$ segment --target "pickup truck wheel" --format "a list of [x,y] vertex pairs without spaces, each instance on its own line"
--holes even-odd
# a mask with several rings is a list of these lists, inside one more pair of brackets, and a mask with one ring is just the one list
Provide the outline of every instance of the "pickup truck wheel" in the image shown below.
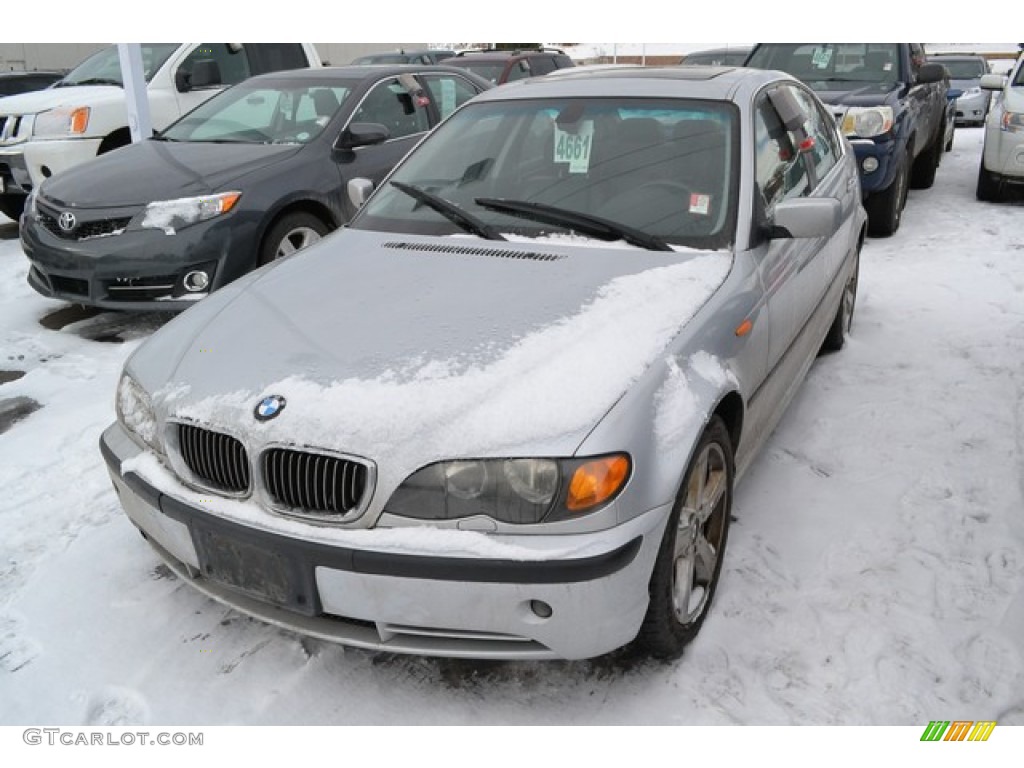
[[0,213],[17,222],[24,209],[26,199],[26,195],[12,194],[4,194],[0,196]]
[[995,174],[988,171],[984,165],[984,161],[980,164],[976,192],[976,197],[979,201],[994,202],[999,202],[1002,197],[999,181]]
[[941,158],[943,137],[941,129],[914,162],[910,182],[911,187],[915,189],[927,189],[933,186],[936,173]]
[[868,216],[869,234],[874,237],[888,237],[895,233],[899,228],[907,194],[907,184],[909,173],[909,160],[905,160],[895,178],[888,188],[870,195],[864,203]]
[[669,659],[678,657],[700,629],[709,609],[720,575],[731,516],[734,476],[733,454],[728,430],[720,417],[713,416],[697,444],[664,533],[649,585],[649,603],[647,613],[636,640],[639,649],[656,658]]
[[258,266],[262,266],[277,259],[282,258],[306,247],[321,239],[329,230],[328,226],[320,219],[314,215],[303,211],[296,211],[285,215],[276,222],[267,233],[260,248]]

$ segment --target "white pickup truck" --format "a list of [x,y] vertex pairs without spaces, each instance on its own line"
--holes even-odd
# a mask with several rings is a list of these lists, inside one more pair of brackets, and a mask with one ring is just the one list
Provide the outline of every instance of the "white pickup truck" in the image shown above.
[[[91,158],[132,142],[117,46],[109,46],[92,55],[52,87],[40,91],[0,98],[0,212],[16,221],[22,212],[27,194],[44,179]],[[250,76],[272,71],[322,66],[314,44],[294,43],[160,43],[140,45],[153,130],[160,130],[219,91]]]

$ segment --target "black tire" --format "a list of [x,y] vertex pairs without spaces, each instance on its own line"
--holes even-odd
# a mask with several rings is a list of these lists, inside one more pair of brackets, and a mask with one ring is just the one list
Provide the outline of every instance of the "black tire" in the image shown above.
[[947,153],[952,151],[954,142],[955,134],[955,126],[954,129],[951,133],[949,138],[945,145],[944,150]]
[[0,212],[13,221],[17,222],[23,211],[27,195],[11,194],[2,194],[0,197]]
[[927,189],[933,186],[937,170],[941,159],[943,137],[942,126],[926,147],[913,163],[910,182],[911,189]]
[[868,215],[868,233],[874,237],[888,237],[895,233],[899,228],[906,201],[908,189],[909,161],[905,159],[894,179],[887,189],[872,194],[865,200],[864,205]]
[[859,279],[859,266],[860,248],[859,245],[854,255],[852,271],[843,290],[836,315],[822,345],[822,351],[835,352],[841,350],[845,344],[845,340],[851,329],[856,300],[857,290]]
[[299,250],[317,241],[329,232],[331,228],[315,215],[304,211],[296,211],[284,215],[269,229],[261,244],[257,266],[262,266]]
[[992,202],[999,202],[1002,198],[1001,185],[997,176],[986,169],[983,159],[979,167],[979,172],[976,190],[976,197],[979,201]]
[[688,467],[675,505],[668,521],[649,584],[649,607],[635,643],[638,650],[652,657],[664,659],[677,658],[698,633],[707,615],[719,580],[729,529],[735,472],[730,435],[721,417],[713,416],[701,437]]

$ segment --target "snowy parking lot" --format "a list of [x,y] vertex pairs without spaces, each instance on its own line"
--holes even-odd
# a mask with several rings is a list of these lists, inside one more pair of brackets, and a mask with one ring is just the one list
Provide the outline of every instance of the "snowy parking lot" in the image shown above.
[[114,390],[123,360],[167,317],[85,310],[38,296],[28,285],[15,224],[0,217],[0,685],[0,725],[291,724],[709,724],[925,725],[931,720],[989,720],[1024,726],[1024,204],[979,204],[974,195],[983,129],[959,129],[931,190],[912,191],[899,233],[865,244],[852,338],[841,352],[819,358],[803,388],[738,491],[723,575],[708,623],[680,660],[666,664],[619,655],[585,662],[481,663],[374,654],[304,638],[231,612],[176,580],[121,512],[97,446],[100,433],[113,419]]

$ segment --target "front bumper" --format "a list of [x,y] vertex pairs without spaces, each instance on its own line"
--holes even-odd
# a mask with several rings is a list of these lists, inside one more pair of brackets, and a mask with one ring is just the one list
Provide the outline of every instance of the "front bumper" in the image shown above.
[[[21,217],[19,230],[22,248],[31,264],[28,281],[32,288],[44,296],[107,309],[175,311],[184,309],[249,270],[256,262],[255,246],[243,232],[242,237],[226,218],[203,222],[178,230],[172,236],[155,229],[126,229],[117,234],[109,234],[78,240],[56,236],[40,219],[26,214]],[[194,292],[186,291],[184,277],[197,269],[208,273],[209,283],[205,290]]]
[[[273,529],[237,522],[157,488],[134,470],[122,471],[123,462],[139,455],[141,450],[117,423],[101,436],[100,446],[124,511],[179,577],[214,599],[247,614],[295,632],[346,645],[387,652],[450,657],[493,659],[591,658],[627,645],[637,634],[647,609],[648,583],[671,506],[658,507],[607,532],[550,537],[530,536],[505,537],[519,547],[533,547],[538,559],[503,560],[436,552],[365,548],[346,543],[324,543],[325,528],[317,527],[318,541],[306,540]],[[553,537],[562,545],[586,545],[588,556],[578,558],[544,558]],[[473,538],[479,533],[453,532]]]
[[20,192],[26,194],[41,183],[45,179],[84,162],[97,156],[102,138],[89,138],[42,140],[31,140],[0,147],[0,177],[4,177],[8,192]]
[[[898,143],[894,141],[881,141],[877,142],[871,139],[850,138],[849,140],[854,150],[860,175],[862,193],[865,198],[871,194],[888,188],[895,180],[902,156],[897,150]],[[873,170],[867,170],[865,162],[869,168],[872,162],[878,164]]]
[[992,116],[986,125],[983,152],[983,164],[986,169],[999,177],[1001,181],[1012,184],[1024,184],[1024,131],[1010,131],[1001,129],[997,116]]
[[955,119],[957,125],[979,124],[984,122],[988,111],[990,96],[989,92],[984,92],[959,97],[955,103],[956,114]]

